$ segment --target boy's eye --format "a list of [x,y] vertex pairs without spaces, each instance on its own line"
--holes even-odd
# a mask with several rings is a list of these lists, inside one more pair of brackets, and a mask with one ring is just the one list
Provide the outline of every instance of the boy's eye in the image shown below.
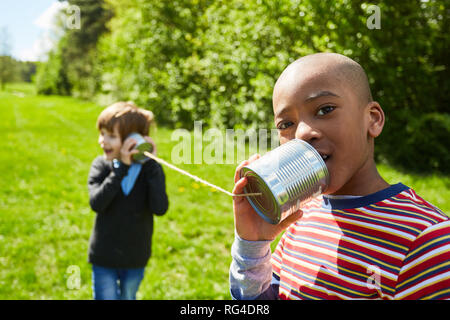
[[324,106],[320,107],[320,108],[317,113],[317,115],[322,116],[333,111],[335,108],[336,107],[329,105]]
[[294,124],[292,123],[294,122],[288,121],[284,122],[283,122],[279,124],[277,128],[278,130],[282,130],[286,129]]

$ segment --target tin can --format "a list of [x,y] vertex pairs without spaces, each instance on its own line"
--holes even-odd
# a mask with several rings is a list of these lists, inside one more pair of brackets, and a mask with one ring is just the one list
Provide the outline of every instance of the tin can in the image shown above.
[[329,174],[326,166],[322,158],[319,154],[311,145],[304,141],[299,139],[294,139],[279,146],[240,170],[240,177],[247,177],[248,182],[244,189],[245,193],[262,193],[258,196],[247,196],[248,201],[257,213],[266,221],[272,224],[277,224],[299,209],[303,203],[325,192],[329,184]]
[[147,161],[149,158],[144,155],[145,150],[146,151],[151,153],[153,150],[153,145],[144,139],[144,138],[141,134],[137,133],[132,133],[126,138],[132,138],[137,141],[136,142],[135,149],[139,150],[139,153],[133,155],[132,157],[135,162],[143,163]]

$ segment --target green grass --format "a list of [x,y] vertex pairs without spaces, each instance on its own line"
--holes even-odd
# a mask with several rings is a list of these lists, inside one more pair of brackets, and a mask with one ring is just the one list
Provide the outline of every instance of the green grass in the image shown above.
[[[35,96],[33,86],[24,84],[9,84],[5,92],[0,92],[0,170],[1,174],[0,185],[0,299],[91,299],[91,268],[87,261],[88,242],[95,215],[88,206],[87,177],[91,162],[101,151],[97,143],[98,134],[95,127],[95,121],[102,108],[94,104],[67,97]],[[155,232],[153,238],[153,254],[146,269],[146,273],[138,294],[138,299],[229,299],[228,270],[231,260],[229,252],[233,239],[233,222],[231,198],[164,167],[170,204],[169,210],[165,216],[155,218]],[[450,177],[435,176],[417,176],[400,173],[382,164],[379,171],[391,183],[402,182],[416,189],[419,194],[446,212],[450,212]],[[193,165],[179,165],[189,171],[228,190],[233,188],[233,176],[236,165]],[[152,134],[158,146],[158,156],[170,160],[172,147],[178,142],[171,140],[172,131],[164,128],[160,128]],[[81,287],[72,290],[69,284],[73,274],[67,271],[70,266],[76,266],[80,269]]]

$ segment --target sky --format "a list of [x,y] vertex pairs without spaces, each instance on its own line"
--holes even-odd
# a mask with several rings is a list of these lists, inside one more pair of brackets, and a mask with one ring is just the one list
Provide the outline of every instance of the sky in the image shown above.
[[52,45],[52,22],[55,14],[61,8],[62,4],[56,0],[0,0],[0,39],[1,41],[2,29],[7,28],[8,39],[10,49],[10,53],[14,58],[25,61],[35,61],[44,59],[46,51],[50,49]]

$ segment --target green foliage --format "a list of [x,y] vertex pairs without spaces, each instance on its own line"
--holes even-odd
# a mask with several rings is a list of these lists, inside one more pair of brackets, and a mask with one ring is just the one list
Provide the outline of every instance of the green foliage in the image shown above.
[[7,82],[12,82],[17,79],[13,79],[16,77],[16,65],[15,61],[12,57],[5,55],[4,56],[0,56],[0,89],[3,90]]
[[[406,136],[401,147],[394,156],[400,157],[396,161],[403,163],[405,167],[414,168],[419,172],[434,171],[438,170],[446,173],[450,173],[450,169],[448,166],[450,163],[450,114],[428,113],[420,117],[410,118],[410,122],[406,125]],[[402,153],[408,155],[410,150],[414,150],[415,154],[413,157],[404,156]]]
[[[195,0],[162,1],[148,0],[105,0],[114,17],[110,20],[108,15],[100,15],[97,27],[87,27],[78,34],[69,31],[68,39],[79,37],[81,46],[85,42],[90,44],[83,54],[71,47],[76,54],[68,55],[70,63],[65,68],[76,95],[95,98],[104,105],[120,100],[133,100],[138,104],[153,110],[159,122],[176,127],[192,128],[194,120],[201,120],[208,126],[235,128],[267,128],[273,126],[271,97],[274,83],[281,72],[289,63],[302,56],[316,52],[330,51],[344,54],[359,62],[368,73],[374,99],[380,102],[386,114],[387,121],[384,130],[376,145],[378,158],[409,169],[447,171],[446,157],[430,152],[423,156],[429,165],[418,165],[416,147],[422,139],[416,133],[428,120],[422,120],[430,113],[448,116],[449,95],[448,66],[448,53],[449,7],[441,1],[379,1],[381,29],[369,29],[366,22],[373,13],[368,2],[357,0],[316,1],[310,0],[231,0],[227,1]],[[448,126],[438,125],[439,133],[428,136],[428,141],[438,135],[449,136]],[[432,141],[436,149],[449,152],[445,140]],[[103,32],[105,23],[110,32]]]
[[19,61],[10,56],[4,55],[6,56],[0,56],[0,87],[3,91],[6,83],[19,82],[31,82],[32,78],[36,71],[36,63],[27,61]]
[[[190,88],[186,88],[184,84],[189,81],[183,71],[186,59],[193,55],[195,49],[188,40],[190,34],[194,33],[197,29],[198,18],[202,13],[209,2],[188,0],[182,1],[159,1],[135,0],[126,2],[120,1],[110,1],[114,8],[115,16],[109,23],[110,34],[104,36],[100,41],[99,46],[100,64],[102,72],[102,81],[101,96],[105,102],[125,99],[134,101],[140,105],[150,107],[155,113],[160,122],[192,126],[192,120],[199,114],[206,118],[207,114],[201,108],[197,108],[197,97],[193,95]],[[197,95],[209,95],[211,91],[203,90],[197,85],[196,90]]]
[[49,52],[48,61],[45,63],[39,63],[38,66],[36,76],[36,86],[38,94],[53,95],[71,95],[72,84],[69,81],[62,54],[62,49],[67,39],[63,37],[60,41],[56,50]]
[[50,52],[47,63],[41,65],[37,73],[36,81],[38,92],[44,94],[52,94],[71,95],[86,98],[92,97],[99,88],[99,76],[97,64],[97,44],[99,36],[106,31],[106,22],[110,19],[112,12],[108,9],[104,7],[103,1],[91,0],[70,0],[68,4],[78,6],[80,10],[80,15],[81,25],[79,29],[75,28],[67,28],[65,22],[69,17],[66,11],[61,11],[57,20],[57,24],[59,28],[64,30],[64,34],[59,41],[56,49]]
[[112,17],[112,12],[104,6],[104,2],[96,0],[70,0],[68,4],[80,7],[80,15],[81,25],[79,29],[67,29],[65,36],[67,39],[66,44],[62,49],[63,60],[66,61],[64,67],[71,85],[72,95],[79,97],[87,98],[92,97],[99,88],[99,70],[96,65],[97,63],[97,44],[99,36],[106,31],[106,22]]
[[36,72],[37,65],[36,62],[28,61],[18,61],[18,72],[19,82],[32,82],[32,79]]

